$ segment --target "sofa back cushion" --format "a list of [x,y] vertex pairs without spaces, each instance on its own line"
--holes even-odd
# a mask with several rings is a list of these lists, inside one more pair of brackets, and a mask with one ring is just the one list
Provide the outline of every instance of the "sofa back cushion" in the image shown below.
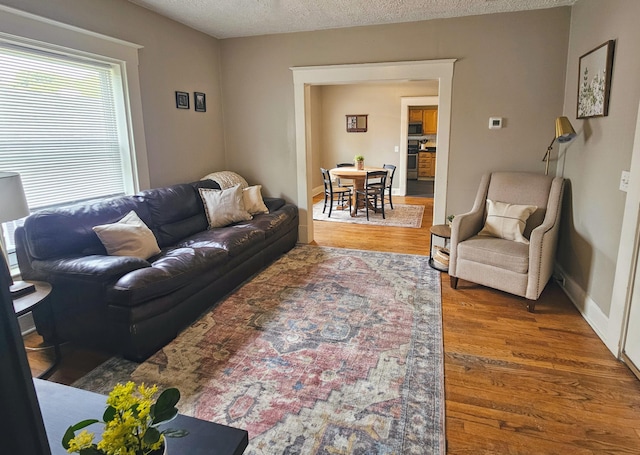
[[134,211],[149,226],[151,222],[151,217],[146,205],[138,196],[126,196],[54,209],[44,210],[30,215],[24,222],[26,243],[30,254],[33,258],[42,260],[74,255],[107,254],[105,249],[92,228],[97,225],[114,223],[120,220],[130,211]]
[[137,194],[147,203],[152,221],[149,226],[155,234],[160,248],[175,245],[178,241],[196,233],[207,230],[207,220],[202,202],[198,192],[198,187],[206,188],[219,189],[219,185],[211,180],[204,180],[188,184],[178,184],[167,187],[147,190]]

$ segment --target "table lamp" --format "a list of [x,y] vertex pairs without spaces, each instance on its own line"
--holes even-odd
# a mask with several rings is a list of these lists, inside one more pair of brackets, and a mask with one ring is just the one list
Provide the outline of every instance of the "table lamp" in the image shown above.
[[552,148],[553,144],[556,140],[560,143],[565,143],[571,141],[576,135],[576,133],[570,122],[568,118],[564,116],[556,118],[556,131],[555,135],[548,148],[544,156],[542,161],[546,161],[545,171],[545,175],[548,175],[549,163]]
[[[21,180],[19,174],[14,172],[0,172],[0,204],[0,223],[17,220],[29,215],[29,211]],[[10,285],[10,289],[12,297],[29,292],[32,285],[28,285],[23,282],[14,283],[10,274],[8,254],[5,247],[4,238],[0,229],[0,248],[5,259],[0,267],[0,273],[5,274]]]

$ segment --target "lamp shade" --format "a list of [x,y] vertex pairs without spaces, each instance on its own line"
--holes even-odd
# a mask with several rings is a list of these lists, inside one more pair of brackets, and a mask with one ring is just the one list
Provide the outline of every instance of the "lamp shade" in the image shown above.
[[556,140],[561,143],[565,143],[571,141],[576,135],[576,133],[568,118],[564,116],[556,118]]
[[0,223],[20,219],[30,214],[19,173],[14,172],[0,172]]

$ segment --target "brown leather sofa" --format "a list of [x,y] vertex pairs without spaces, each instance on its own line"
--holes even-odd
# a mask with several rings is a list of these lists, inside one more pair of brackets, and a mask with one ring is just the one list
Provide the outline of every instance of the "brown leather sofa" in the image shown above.
[[[92,203],[37,212],[27,218],[23,227],[16,231],[16,242],[19,264],[23,279],[45,281],[52,284],[51,311],[34,313],[37,331],[47,339],[53,337],[51,316],[58,337],[85,346],[121,354],[131,360],[142,361],[169,342],[184,328],[238,285],[294,246],[297,240],[299,220],[297,206],[276,198],[264,198],[269,213],[254,215],[252,220],[235,223],[222,228],[208,229],[208,221],[197,188],[220,188],[212,179],[144,191],[137,194]],[[147,260],[123,256],[109,256],[91,227],[98,225],[117,222],[133,209],[155,235],[161,252]]]

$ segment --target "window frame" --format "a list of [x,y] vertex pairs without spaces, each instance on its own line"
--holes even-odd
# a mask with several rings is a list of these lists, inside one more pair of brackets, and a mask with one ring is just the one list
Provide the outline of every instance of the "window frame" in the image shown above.
[[0,41],[19,46],[114,65],[121,76],[113,78],[121,85],[120,89],[123,95],[123,103],[118,103],[119,114],[124,126],[120,131],[125,137],[120,139],[129,143],[129,157],[123,160],[123,172],[125,176],[125,191],[130,195],[142,189],[150,188],[150,183],[138,66],[138,53],[143,46],[42,17],[0,4]]

